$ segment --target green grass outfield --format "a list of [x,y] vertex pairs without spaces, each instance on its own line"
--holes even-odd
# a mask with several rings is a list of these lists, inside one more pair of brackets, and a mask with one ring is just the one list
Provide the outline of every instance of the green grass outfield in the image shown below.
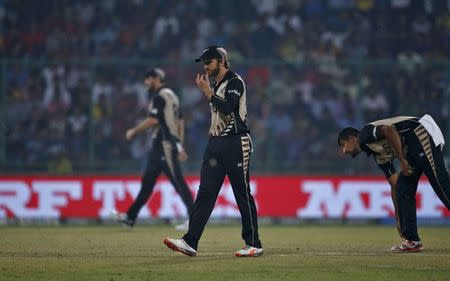
[[426,249],[420,253],[398,254],[390,253],[389,248],[399,241],[394,227],[376,226],[282,226],[262,225],[260,230],[265,252],[261,258],[235,258],[233,252],[244,245],[240,237],[240,226],[236,225],[228,226],[208,225],[199,246],[198,257],[188,257],[168,249],[162,242],[166,236],[175,237],[181,235],[168,225],[138,225],[131,231],[115,226],[0,227],[0,280],[103,280],[108,281],[131,280],[259,280],[408,280],[450,280],[450,227],[420,227],[420,232]]

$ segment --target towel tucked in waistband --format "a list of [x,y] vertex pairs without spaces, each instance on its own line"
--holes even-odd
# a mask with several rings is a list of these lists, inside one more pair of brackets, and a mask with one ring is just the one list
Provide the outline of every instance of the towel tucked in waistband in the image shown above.
[[443,149],[443,145],[444,147],[445,141],[442,132],[439,127],[431,116],[427,114],[425,114],[420,120],[419,118],[419,123],[424,127],[430,136],[431,136],[436,147],[440,146],[441,152]]

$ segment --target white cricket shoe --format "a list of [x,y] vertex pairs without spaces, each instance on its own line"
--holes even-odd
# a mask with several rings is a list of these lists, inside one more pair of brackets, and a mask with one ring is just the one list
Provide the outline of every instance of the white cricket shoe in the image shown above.
[[129,229],[132,229],[134,225],[134,221],[128,219],[127,214],[123,213],[120,212],[115,209],[114,209],[112,210],[111,211],[111,217],[116,221]]
[[197,255],[197,251],[187,244],[182,238],[175,239],[169,238],[167,238],[163,241],[166,246],[174,251],[178,251],[186,255],[191,256],[195,256]]
[[235,256],[238,257],[257,257],[263,255],[264,252],[262,248],[257,248],[252,246],[246,245],[245,247],[235,252]]
[[423,250],[423,245],[421,241],[415,241],[403,239],[401,243],[401,244],[394,246],[391,249],[392,252],[400,253],[403,252],[418,252]]
[[175,230],[180,231],[188,231],[189,229],[189,220],[185,221],[184,223],[176,225],[175,228]]

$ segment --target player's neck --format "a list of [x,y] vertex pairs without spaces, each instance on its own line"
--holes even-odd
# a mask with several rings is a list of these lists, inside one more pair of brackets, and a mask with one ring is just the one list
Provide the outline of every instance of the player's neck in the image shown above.
[[219,74],[215,77],[216,83],[219,83],[223,79],[225,75],[228,70],[229,69],[223,68],[221,68]]
[[162,84],[159,84],[155,85],[154,89],[152,90],[155,92],[159,92],[164,86],[164,84],[160,83]]

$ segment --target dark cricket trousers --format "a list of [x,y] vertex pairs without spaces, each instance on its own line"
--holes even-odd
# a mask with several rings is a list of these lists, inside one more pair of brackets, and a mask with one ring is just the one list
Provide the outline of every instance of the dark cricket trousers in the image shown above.
[[192,248],[197,249],[198,243],[215,205],[220,190],[226,175],[228,176],[241,215],[242,225],[242,237],[246,244],[252,246],[262,248],[258,233],[257,212],[254,199],[250,191],[249,178],[249,169],[251,149],[251,141],[249,135],[232,135],[234,136],[212,137],[210,138],[204,154],[201,170],[199,190],[195,201],[194,208],[189,221],[189,231],[185,234],[183,238]]
[[419,179],[423,172],[425,173],[434,191],[449,211],[450,209],[450,180],[448,175],[440,148],[435,146],[433,140],[422,125],[419,125],[414,131],[407,134],[405,141],[407,150],[406,159],[414,170],[413,174],[409,176],[400,174],[397,184],[397,196],[401,231],[404,238],[415,241],[420,241],[417,229],[416,208],[416,193]]
[[167,141],[157,141],[159,140],[153,142],[152,149],[149,151],[148,158],[144,174],[141,181],[141,187],[138,195],[133,203],[128,209],[127,214],[128,219],[135,221],[138,214],[143,205],[146,204],[152,194],[157,178],[162,172],[167,176],[184,203],[187,209],[189,216],[192,212],[194,204],[193,197],[183,176],[179,160],[178,159],[178,152],[175,146],[171,143]]

